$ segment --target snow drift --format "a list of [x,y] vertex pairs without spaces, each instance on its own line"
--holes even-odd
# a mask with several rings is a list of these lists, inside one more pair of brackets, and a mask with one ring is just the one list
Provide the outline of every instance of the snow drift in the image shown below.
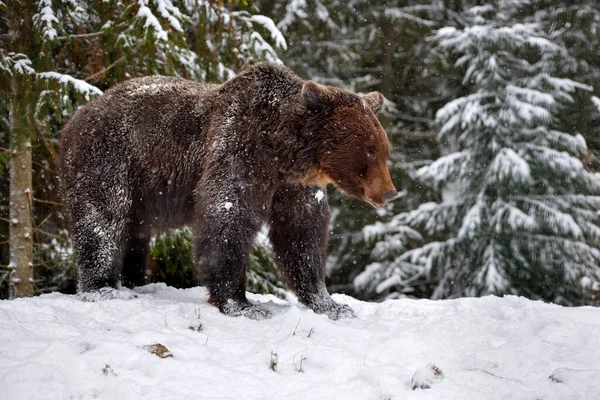
[[283,301],[272,296],[250,295],[251,300],[262,303],[274,313],[273,319],[259,321],[224,316],[206,302],[208,293],[202,288],[180,290],[156,284],[137,289],[137,299],[83,302],[74,296],[53,294],[32,298],[0,302],[0,399],[228,399],[232,398],[259,399],[571,399],[600,399],[600,309],[590,307],[566,308],[516,297],[448,300],[444,301],[412,300],[392,300],[381,303],[364,303],[343,295],[334,295],[336,301],[350,305],[357,312],[357,318],[333,321],[297,304],[294,298]]

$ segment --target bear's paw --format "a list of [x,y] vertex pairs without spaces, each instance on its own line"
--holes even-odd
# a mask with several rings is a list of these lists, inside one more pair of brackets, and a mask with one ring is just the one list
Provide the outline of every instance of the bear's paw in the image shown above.
[[243,316],[250,319],[259,320],[270,318],[272,315],[271,311],[264,307],[248,302],[240,302],[230,299],[221,308],[221,312],[227,315],[232,316]]
[[95,302],[107,300],[113,300],[117,299],[124,300],[129,300],[134,299],[138,297],[136,293],[129,289],[123,288],[118,289],[110,287],[104,287],[97,290],[88,292],[80,292],[76,295],[81,301],[90,302]]
[[330,319],[334,320],[338,320],[344,318],[357,318],[354,312],[348,305],[336,303],[331,297],[327,296],[322,296],[322,297],[315,299],[307,304],[315,313],[327,315]]

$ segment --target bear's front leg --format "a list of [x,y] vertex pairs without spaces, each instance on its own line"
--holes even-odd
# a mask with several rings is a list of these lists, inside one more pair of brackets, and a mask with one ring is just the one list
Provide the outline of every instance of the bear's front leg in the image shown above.
[[205,197],[203,201],[197,205],[199,216],[195,246],[197,265],[210,293],[209,302],[218,307],[222,313],[233,316],[244,316],[254,319],[262,319],[270,316],[270,311],[263,307],[250,303],[245,296],[246,280],[245,275],[249,251],[261,223],[260,217],[249,205],[247,201],[229,195],[222,198],[215,196],[209,199]]
[[326,252],[330,215],[325,189],[320,187],[296,185],[284,185],[276,192],[272,202],[270,222],[271,227],[269,235],[275,253],[276,261],[289,286],[297,295],[300,301],[318,313],[326,314],[332,319],[336,319],[356,316],[349,306],[338,304],[332,300],[325,286],[325,272]]

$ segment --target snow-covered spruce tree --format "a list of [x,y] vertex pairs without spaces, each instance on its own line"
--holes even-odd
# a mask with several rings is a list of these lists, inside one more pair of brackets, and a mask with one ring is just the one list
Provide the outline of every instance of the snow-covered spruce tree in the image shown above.
[[589,152],[581,159],[589,170],[600,171],[600,114],[593,98],[600,96],[600,3],[581,0],[574,1],[562,0],[543,0],[529,6],[533,9],[529,19],[543,26],[552,41],[558,44],[561,48],[558,62],[548,63],[549,67],[556,69],[548,72],[577,80],[594,88],[592,97],[587,92],[581,91],[574,95],[574,102],[567,105],[564,112],[559,116],[558,127],[564,131],[579,131],[588,143]]
[[368,300],[374,297],[370,294],[353,290],[352,279],[364,270],[364,264],[368,263],[373,246],[362,234],[362,228],[377,221],[387,220],[397,213],[411,209],[430,197],[430,191],[408,179],[408,171],[415,165],[422,165],[436,156],[438,151],[433,124],[434,113],[444,102],[452,97],[448,77],[438,73],[437,62],[430,56],[425,40],[436,26],[446,22],[446,15],[442,3],[417,0],[404,0],[382,1],[378,0],[358,3],[354,12],[360,16],[352,30],[356,51],[359,55],[350,69],[343,64],[344,79],[352,84],[353,89],[362,92],[377,90],[383,93],[387,99],[386,110],[378,117],[388,134],[392,149],[389,161],[390,172],[398,191],[404,195],[381,210],[377,210],[334,192],[331,197],[335,215],[329,263],[332,289],[340,288],[351,294]]
[[381,260],[370,265],[355,279],[355,285],[361,290],[396,296],[402,293],[411,293],[436,299],[491,294],[517,294],[572,305],[598,300],[584,293],[600,280],[600,219],[597,212],[600,207],[600,176],[585,170],[579,158],[586,148],[584,139],[573,132],[563,132],[553,129],[563,105],[572,101],[574,91],[590,89],[572,80],[549,74],[562,49],[545,35],[536,23],[517,23],[518,5],[513,1],[499,1],[497,6],[471,7],[464,15],[469,24],[464,29],[442,28],[432,37],[436,50],[464,74],[463,84],[469,93],[448,103],[435,116],[440,128],[438,137],[446,155],[416,172],[416,179],[439,190],[440,202],[421,205],[417,210],[397,215],[389,223],[370,226],[365,233],[382,237],[373,253]]
[[190,22],[189,27],[186,31],[189,48],[193,51],[201,71],[202,80],[206,81],[221,82],[233,77],[235,73],[258,61],[266,61],[276,63],[280,63],[277,50],[287,50],[287,43],[282,33],[276,26],[272,19],[263,15],[249,12],[257,10],[253,7],[249,7],[246,0],[227,1],[225,6],[223,0],[179,0],[175,2],[184,11]]
[[[34,235],[42,231],[35,228],[33,217],[35,213],[34,201],[36,192],[32,184],[33,159],[34,149],[38,144],[50,119],[57,120],[63,114],[54,112],[59,107],[52,107],[58,104],[65,106],[70,93],[76,101],[82,98],[86,100],[102,92],[88,83],[54,71],[53,66],[52,51],[58,36],[56,28],[58,21],[51,2],[43,0],[38,2],[25,2],[15,1],[9,2],[8,6],[0,5],[5,32],[1,39],[9,44],[1,47],[0,78],[2,105],[9,110],[10,154],[9,168],[10,172],[9,219],[10,228],[9,249],[9,297],[31,296],[34,292],[33,255]],[[69,7],[61,4],[62,11]]]

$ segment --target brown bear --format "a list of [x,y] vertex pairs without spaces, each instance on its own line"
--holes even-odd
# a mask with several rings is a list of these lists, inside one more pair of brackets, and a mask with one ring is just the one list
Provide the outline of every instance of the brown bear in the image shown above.
[[129,80],[109,90],[101,97],[77,111],[62,131],[60,163],[63,199],[70,216],[74,254],[78,270],[78,292],[87,293],[116,287],[122,282],[127,288],[143,284],[149,259],[149,243],[151,236],[168,229],[189,225],[195,228],[195,252],[197,267],[209,289],[211,302],[226,314],[259,318],[269,316],[269,310],[248,302],[245,292],[245,271],[249,249],[262,225],[267,223],[276,261],[289,286],[303,304],[334,319],[354,315],[350,308],[333,302],[325,288],[325,264],[330,214],[323,186],[330,182],[344,192],[379,207],[397,195],[386,164],[389,148],[388,137],[374,114],[382,107],[383,96],[376,92],[362,96],[340,89],[303,80],[285,67],[260,63],[221,85],[194,82],[174,77],[154,76]]

